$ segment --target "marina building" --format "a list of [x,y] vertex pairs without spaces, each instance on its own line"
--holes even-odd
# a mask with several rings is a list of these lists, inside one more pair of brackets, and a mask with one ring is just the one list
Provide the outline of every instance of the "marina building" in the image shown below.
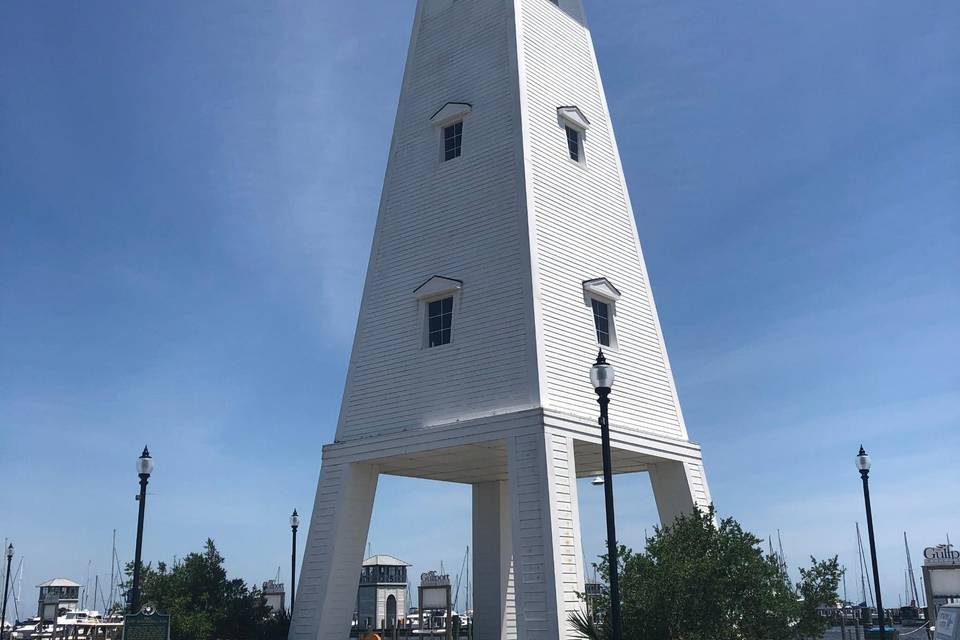
[[394,629],[399,621],[403,620],[406,612],[407,568],[411,565],[392,556],[380,554],[372,556],[363,561],[357,595],[356,612],[358,629]]
[[79,592],[82,585],[65,578],[55,578],[37,585],[39,592],[37,616],[43,621],[56,622],[58,618],[68,611],[73,611],[79,608]]

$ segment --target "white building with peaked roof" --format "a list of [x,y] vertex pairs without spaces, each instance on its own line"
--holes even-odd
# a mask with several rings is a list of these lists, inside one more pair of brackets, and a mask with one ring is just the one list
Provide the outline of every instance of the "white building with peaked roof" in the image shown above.
[[351,623],[354,569],[362,560],[379,475],[388,474],[469,484],[473,490],[474,618],[476,640],[553,640],[573,637],[568,618],[580,606],[584,583],[576,478],[596,476],[601,468],[597,399],[587,373],[601,347],[617,371],[609,409],[614,472],[647,472],[662,522],[711,501],[699,446],[688,437],[653,297],[582,0],[418,0],[351,358],[334,443],[325,446],[290,635],[294,640],[341,640]]
[[79,598],[80,584],[65,578],[55,578],[36,585],[39,590],[37,616],[45,621],[56,622],[59,615],[66,611],[72,611],[77,609],[79,605]]
[[390,555],[378,554],[365,559],[362,564],[357,596],[357,624],[359,629],[387,630],[396,627],[399,621],[403,621],[406,613],[407,569],[411,565]]

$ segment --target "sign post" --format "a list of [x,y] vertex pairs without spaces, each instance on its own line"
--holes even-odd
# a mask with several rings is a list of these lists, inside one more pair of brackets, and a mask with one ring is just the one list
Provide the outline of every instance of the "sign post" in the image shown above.
[[147,604],[142,607],[139,613],[125,615],[122,640],[170,640],[170,615],[157,613],[154,606]]
[[960,552],[949,543],[925,548],[923,552],[924,560],[922,568],[923,581],[925,586],[927,605],[927,620],[932,621],[936,620],[939,608],[944,604],[960,601]]
[[[418,589],[419,603],[420,631],[422,635],[425,629],[424,622],[424,611],[441,609],[445,611],[445,627],[444,638],[451,640],[453,623],[452,615],[451,586],[449,576],[445,574],[441,575],[433,571],[421,574],[421,583]],[[434,635],[431,627],[429,637]]]

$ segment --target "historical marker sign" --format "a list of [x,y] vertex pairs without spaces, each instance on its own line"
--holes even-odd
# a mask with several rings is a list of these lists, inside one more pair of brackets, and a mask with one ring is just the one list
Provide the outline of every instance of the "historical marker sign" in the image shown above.
[[142,608],[140,613],[125,615],[122,640],[169,640],[170,634],[170,615],[157,613],[155,609],[149,605]]

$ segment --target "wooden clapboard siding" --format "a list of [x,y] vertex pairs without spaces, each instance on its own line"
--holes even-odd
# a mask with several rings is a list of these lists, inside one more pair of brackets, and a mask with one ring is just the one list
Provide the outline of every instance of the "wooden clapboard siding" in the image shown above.
[[[353,465],[324,459],[319,486],[308,529],[296,601],[296,615],[291,625],[290,638],[294,640],[341,640],[344,629],[348,629],[356,601],[356,585],[378,477],[376,470],[368,465]],[[354,589],[337,588],[344,584],[354,585]]]
[[[622,293],[613,315],[618,346],[608,354],[618,371],[611,416],[611,442],[620,472],[650,471],[661,514],[673,514],[710,500],[698,446],[687,439],[581,0],[419,0],[335,441],[324,448],[320,482],[307,538],[291,638],[339,640],[348,627],[378,473],[475,484],[475,536],[492,544],[476,546],[475,561],[501,563],[474,574],[487,591],[477,598],[498,616],[486,627],[501,640],[570,638],[569,614],[579,606],[584,581],[575,478],[596,472],[599,462],[595,396],[586,375],[597,349],[591,310],[581,282],[604,276]],[[434,275],[463,282],[454,306],[453,343],[437,348],[423,349],[425,310],[413,291]],[[462,157],[441,163],[441,133],[430,117],[449,102],[472,105],[462,130]],[[584,142],[585,164],[570,162],[557,107],[576,106],[591,121]]]
[[[544,369],[542,403],[546,406],[583,415],[593,411],[593,392],[586,380],[586,368],[597,351],[591,309],[583,299],[582,280],[606,276],[621,292],[614,320],[618,346],[607,356],[617,369],[615,420],[638,429],[673,437],[686,437],[638,240],[589,32],[584,23],[582,6],[577,0],[562,0],[559,7],[542,0],[517,0],[521,8],[519,46],[524,106],[523,123],[528,142],[527,170],[530,174],[529,214],[535,218],[535,263]],[[578,165],[567,158],[565,132],[557,117],[556,107],[575,105],[591,120],[584,141],[585,165]]]
[[545,434],[541,432],[536,434],[514,436],[508,446],[508,470],[512,516],[515,602],[518,635],[528,640],[551,640],[558,637],[559,629],[555,592],[555,575],[552,559],[556,557],[551,531],[552,527],[549,496],[553,489],[544,483],[546,476],[546,451]]
[[[513,0],[439,2],[419,4],[403,83],[378,220],[336,439],[343,440],[409,429],[510,407],[529,407],[538,405],[527,234],[513,26]],[[423,350],[423,318],[413,290],[434,274],[464,281],[454,319],[452,344]],[[429,118],[447,102],[467,102],[473,107],[463,126],[462,157],[440,163],[440,133]]]
[[[491,0],[483,2],[424,0],[418,6],[337,435],[340,441],[420,428],[489,413],[538,407],[589,417],[596,410],[586,371],[597,349],[591,310],[583,295],[583,280],[606,276],[622,293],[613,315],[618,347],[607,355],[619,372],[612,420],[623,427],[671,438],[687,437],[639,243],[590,36],[579,0],[563,0],[559,7],[545,0]],[[412,291],[433,274],[464,281],[455,312],[452,344],[432,349],[423,349],[424,311]],[[448,101],[472,104],[463,129],[463,156],[453,161],[440,163],[440,133],[429,117]],[[570,162],[556,107],[576,105],[592,122],[584,139],[585,165]]]
[[705,477],[704,469],[702,463],[698,461],[685,463],[691,491],[695,503],[700,507],[704,509],[709,507],[711,503],[711,498],[708,486]]
[[558,626],[566,629],[571,614],[583,606],[578,594],[584,592],[583,573],[579,535],[579,518],[573,440],[561,432],[547,431],[547,476],[553,484],[550,500],[552,532],[554,543],[555,588],[557,592]]

